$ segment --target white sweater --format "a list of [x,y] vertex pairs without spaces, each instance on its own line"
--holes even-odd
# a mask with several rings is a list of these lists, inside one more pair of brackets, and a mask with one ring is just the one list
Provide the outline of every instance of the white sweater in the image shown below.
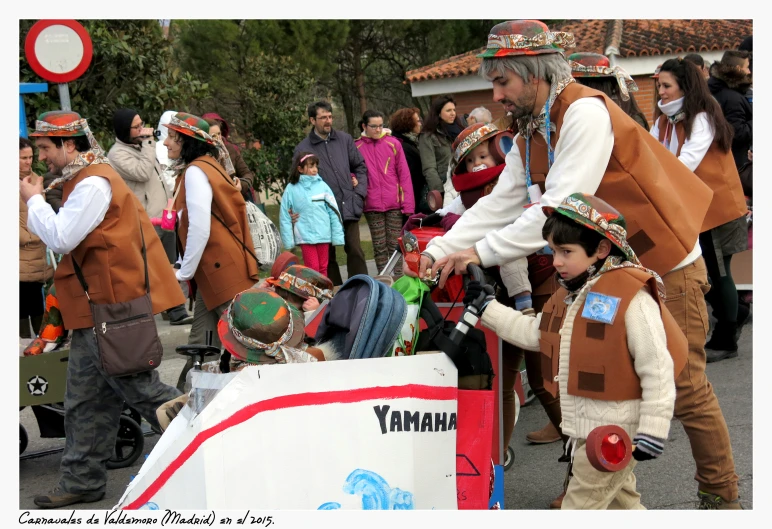
[[[698,167],[713,142],[715,134],[708,120],[706,112],[701,112],[695,116],[690,137],[685,139],[678,157],[692,172]],[[683,107],[684,97],[663,105],[658,103],[660,110],[668,116],[673,116]],[[671,131],[670,138],[666,138],[666,147],[674,154],[678,154],[678,139],[674,126]],[[656,120],[650,132],[655,138],[659,139],[659,120]]]
[[[558,379],[562,419],[561,428],[564,434],[574,438],[585,439],[594,428],[605,425],[617,425],[625,429],[631,439],[637,434],[645,434],[661,439],[667,439],[674,408],[675,392],[673,361],[667,349],[665,332],[658,305],[644,287],[635,296],[629,305],[625,315],[628,348],[634,363],[634,368],[641,381],[642,399],[619,401],[607,401],[569,395],[567,390],[571,335],[575,318],[579,316],[588,292],[597,279],[586,284],[578,293],[573,303],[567,298],[568,307],[560,333],[559,364]],[[528,350],[539,351],[541,312],[535,319],[492,300],[483,314],[482,323],[506,341]]]
[[[506,166],[492,192],[478,200],[473,207],[467,210],[448,233],[431,241],[425,251],[436,260],[453,253],[475,246],[484,267],[499,265],[523,258],[538,251],[546,245],[541,233],[546,217],[539,206],[527,207],[526,176],[519,150],[515,145],[506,156]],[[565,113],[559,138],[555,147],[555,159],[548,176],[539,205],[557,207],[565,197],[577,192],[596,194],[610,160],[614,139],[610,116],[603,101],[593,96],[576,100]],[[694,262],[702,254],[697,240],[692,251],[674,270]],[[507,271],[502,269],[502,280],[507,281]],[[532,141],[547,141],[543,136]]]

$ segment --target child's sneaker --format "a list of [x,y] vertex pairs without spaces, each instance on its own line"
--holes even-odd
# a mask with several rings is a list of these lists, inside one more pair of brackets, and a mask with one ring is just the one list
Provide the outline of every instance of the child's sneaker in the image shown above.
[[739,498],[730,502],[725,501],[722,497],[714,494],[707,493],[702,491],[698,491],[698,497],[700,500],[700,505],[698,506],[698,510],[744,510],[740,503]]

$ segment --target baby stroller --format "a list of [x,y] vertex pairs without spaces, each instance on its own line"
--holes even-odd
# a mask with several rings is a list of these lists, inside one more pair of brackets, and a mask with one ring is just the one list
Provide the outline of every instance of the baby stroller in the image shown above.
[[[48,353],[32,356],[20,357],[19,402],[21,411],[26,407],[31,406],[40,430],[40,438],[65,438],[63,403],[67,377],[67,364],[69,356],[69,348],[61,348]],[[144,434],[140,424],[141,418],[138,412],[129,407],[124,403],[113,456],[105,463],[108,469],[124,468],[132,465],[142,453],[144,448]],[[63,447],[23,455],[20,460],[46,456],[63,451]],[[24,426],[20,424],[20,455],[25,453],[28,443],[28,435]]]

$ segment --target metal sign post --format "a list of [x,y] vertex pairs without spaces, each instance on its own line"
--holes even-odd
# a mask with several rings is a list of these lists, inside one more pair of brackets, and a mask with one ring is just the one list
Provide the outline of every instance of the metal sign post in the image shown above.
[[68,85],[67,83],[59,83],[58,85],[60,100],[61,109],[65,111],[72,111],[70,100]]

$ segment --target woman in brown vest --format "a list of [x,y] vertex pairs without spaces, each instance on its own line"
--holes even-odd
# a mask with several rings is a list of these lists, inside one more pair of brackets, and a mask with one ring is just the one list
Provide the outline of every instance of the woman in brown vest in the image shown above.
[[[258,264],[247,222],[245,202],[234,181],[218,161],[222,159],[228,165],[229,158],[219,150],[209,132],[209,124],[200,117],[185,113],[177,113],[167,126],[169,132],[164,144],[168,147],[169,158],[177,175],[174,198],[174,207],[178,214],[177,224],[178,244],[182,258],[176,273],[178,281],[194,281],[196,288],[194,316],[188,344],[201,344],[205,342],[205,331],[212,331],[214,346],[221,346],[216,332],[217,320],[235,295],[253,286],[258,281]],[[192,356],[180,375],[177,386],[180,391],[184,387],[186,376],[193,363]]]
[[658,116],[651,133],[715,192],[699,238],[712,289],[706,296],[718,321],[706,346],[707,363],[737,356],[738,329],[738,295],[730,270],[732,255],[747,249],[747,223],[745,217],[747,210],[741,184],[731,151],[733,129],[723,116],[720,106],[711,95],[699,69],[691,62],[680,59],[670,59],[663,64],[659,74],[659,90]]
[[[35,333],[40,328],[44,311],[43,286],[53,275],[52,265],[47,263],[46,254],[46,247],[39,237],[28,230],[27,225],[27,207],[20,197],[19,212],[20,235],[19,244],[19,284],[20,302],[19,329],[21,338],[35,338],[30,329],[30,318]],[[20,137],[19,179],[33,174],[31,167],[33,160],[33,151],[32,144],[28,139]],[[34,180],[42,178],[35,174]]]

